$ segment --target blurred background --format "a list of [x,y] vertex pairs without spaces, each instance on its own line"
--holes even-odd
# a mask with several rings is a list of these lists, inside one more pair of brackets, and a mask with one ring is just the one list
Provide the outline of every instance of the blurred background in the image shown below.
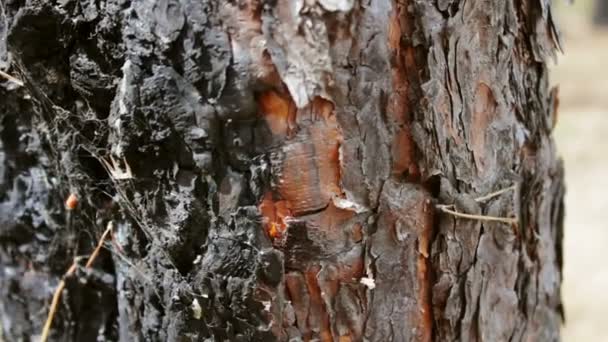
[[[570,6],[566,0],[555,0],[555,12],[565,46],[565,55],[559,56],[557,65],[552,66],[551,83],[560,87],[559,118],[555,133],[559,153],[565,161],[567,194],[564,251],[564,281],[562,294],[566,312],[566,321],[562,332],[563,342],[584,341],[608,341],[608,268],[603,263],[608,261],[608,162],[608,0],[577,0]],[[600,15],[605,10],[606,16]]]

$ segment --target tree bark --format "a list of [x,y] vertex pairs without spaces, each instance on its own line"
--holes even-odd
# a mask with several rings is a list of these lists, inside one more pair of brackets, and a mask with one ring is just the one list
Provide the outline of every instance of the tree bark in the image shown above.
[[[113,226],[112,237],[90,270],[81,266],[69,277],[52,328],[53,341],[117,340],[122,341],[547,341],[559,340],[564,176],[551,135],[556,119],[557,91],[548,89],[546,58],[553,57],[560,44],[548,0],[453,1],[327,0],[305,1],[118,0],[84,1],[1,0],[0,66],[25,85],[8,80],[1,86],[0,119],[0,316],[6,341],[28,340],[40,333],[53,291],[76,256],[90,255],[106,227]],[[68,211],[63,202],[71,193],[79,199],[76,208]]]

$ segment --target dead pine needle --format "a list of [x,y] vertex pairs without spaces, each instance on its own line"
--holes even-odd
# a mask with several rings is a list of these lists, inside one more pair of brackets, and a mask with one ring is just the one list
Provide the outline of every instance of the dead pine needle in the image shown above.
[[489,200],[495,197],[502,195],[502,194],[510,191],[514,191],[516,189],[516,185],[512,185],[512,186],[502,189],[484,196],[479,197],[474,200],[477,202],[484,202]]
[[463,213],[450,209],[451,206],[445,205],[438,205],[437,208],[441,211],[447,214],[454,215],[452,216],[468,219],[482,221],[487,221],[500,222],[510,224],[517,224],[517,218],[503,217],[488,216],[482,215],[478,215]]
[[[48,338],[53,320],[59,305],[59,301],[62,293],[65,287],[65,278],[73,274],[76,269],[76,262],[74,262],[66,272],[63,277],[54,293],[50,308],[49,313],[41,334],[40,342],[46,342]],[[113,227],[112,221],[110,221],[106,229],[100,238],[96,247],[88,259],[85,265],[85,268],[90,269],[98,256],[108,235],[111,234]]]
[[24,87],[24,83],[20,80],[0,70],[0,76],[14,83],[20,87]]
[[[443,205],[442,204],[435,206],[442,212],[453,216],[466,219],[482,221],[499,222],[514,225],[518,223],[517,218],[509,217],[499,217],[482,215],[478,215],[458,212],[453,205]],[[479,203],[484,202],[501,195],[507,192],[516,190],[516,185],[512,185],[512,186],[502,189],[484,196],[479,197],[474,200]]]

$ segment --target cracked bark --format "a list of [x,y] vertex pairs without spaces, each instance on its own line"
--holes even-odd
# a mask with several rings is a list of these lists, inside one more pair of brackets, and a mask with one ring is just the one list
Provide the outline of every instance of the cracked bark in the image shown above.
[[[311,1],[76,1],[0,0],[0,67],[26,84],[21,88],[8,80],[2,83],[0,109],[0,315],[5,339],[27,341],[40,332],[53,290],[75,255],[88,255],[110,220],[116,230],[92,272],[78,272],[68,280],[51,338],[60,341],[108,340],[131,341],[365,341],[546,341],[559,340],[564,176],[551,135],[556,118],[558,91],[548,89],[546,61],[561,47],[548,0],[454,1],[386,1],[323,0]],[[459,213],[517,218],[517,225],[457,218],[435,210],[438,204],[453,204]],[[114,156],[124,174],[128,162],[133,179],[112,179],[100,159]],[[68,215],[62,203],[72,193],[80,199],[77,209]],[[513,185],[516,189],[481,203],[474,199]]]

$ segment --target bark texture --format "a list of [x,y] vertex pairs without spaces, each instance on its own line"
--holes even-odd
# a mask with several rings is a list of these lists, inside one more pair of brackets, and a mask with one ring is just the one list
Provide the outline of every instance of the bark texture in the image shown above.
[[[89,254],[108,223],[114,226],[112,240],[90,271],[80,267],[67,285],[53,328],[54,341],[120,340],[134,341],[559,341],[564,175],[550,134],[556,122],[557,91],[548,89],[546,62],[560,45],[548,0],[457,1],[323,0],[300,1],[124,0],[0,1],[0,67],[25,83],[24,88],[6,80],[0,88],[0,312],[5,340],[28,341],[42,329],[53,290],[75,256]],[[461,218],[437,210],[442,203],[461,213],[516,218],[517,225]],[[62,202],[72,193],[80,199],[76,209],[68,212]],[[514,185],[515,189],[483,202],[474,199]]]

